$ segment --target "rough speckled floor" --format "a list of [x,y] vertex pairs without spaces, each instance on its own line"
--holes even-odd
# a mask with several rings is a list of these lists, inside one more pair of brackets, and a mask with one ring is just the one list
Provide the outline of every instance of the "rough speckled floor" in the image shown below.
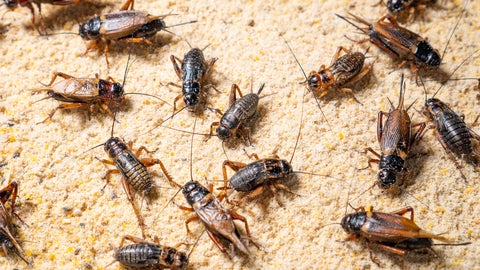
[[[362,153],[367,146],[379,151],[376,139],[376,118],[379,110],[388,111],[388,97],[396,105],[401,72],[406,74],[406,105],[416,101],[411,111],[414,123],[422,120],[423,89],[415,84],[413,72],[407,68],[396,68],[399,63],[368,42],[358,45],[345,38],[363,39],[352,27],[333,15],[351,12],[372,20],[386,13],[383,6],[372,6],[378,1],[324,1],[207,1],[138,1],[134,8],[156,14],[178,13],[165,19],[168,25],[196,19],[198,23],[170,29],[199,48],[211,45],[204,51],[206,58],[218,57],[211,80],[219,92],[209,90],[208,106],[225,110],[228,103],[228,92],[232,83],[237,83],[245,94],[249,92],[252,76],[254,91],[262,82],[266,84],[260,104],[261,117],[254,127],[251,147],[238,140],[225,146],[230,160],[251,162],[242,149],[265,158],[273,153],[290,160],[299,126],[303,87],[297,83],[304,78],[279,34],[287,39],[307,72],[329,63],[338,45],[364,52],[370,45],[368,64],[374,63],[373,74],[363,89],[357,89],[355,95],[364,105],[357,104],[352,98],[333,91],[319,102],[331,126],[330,130],[310,93],[305,96],[302,135],[292,163],[295,169],[331,175],[341,180],[301,174],[286,183],[299,197],[281,191],[277,198],[283,206],[268,192],[237,211],[247,217],[254,240],[261,245],[262,251],[251,247],[252,257],[246,258],[238,254],[229,260],[204,234],[190,257],[191,268],[280,269],[342,268],[355,269],[378,268],[372,261],[364,242],[340,242],[347,237],[339,225],[322,226],[341,221],[347,200],[355,206],[372,206],[377,210],[387,212],[409,205],[415,208],[415,223],[429,231],[443,233],[458,241],[473,241],[469,247],[434,247],[438,257],[399,257],[375,250],[371,253],[382,266],[388,268],[430,269],[435,268],[472,269],[480,267],[478,174],[467,164],[464,171],[469,180],[465,184],[430,130],[414,150],[409,163],[413,178],[400,195],[383,194],[377,187],[357,197],[376,180],[376,170],[354,170],[366,166],[369,156]],[[113,251],[125,234],[141,236],[135,217],[123,191],[119,175],[103,190],[106,167],[94,158],[107,158],[101,147],[85,153],[87,149],[108,140],[112,119],[98,111],[89,119],[86,110],[70,110],[56,113],[51,122],[36,125],[59,103],[53,100],[39,101],[44,95],[32,95],[30,90],[48,82],[55,70],[79,77],[110,76],[122,81],[129,50],[134,58],[126,82],[126,92],[140,92],[156,95],[172,103],[180,90],[164,84],[178,81],[169,59],[171,53],[181,58],[190,48],[181,38],[161,32],[152,39],[155,46],[113,43],[110,50],[111,68],[107,70],[104,56],[93,51],[83,56],[87,43],[76,35],[39,36],[30,23],[29,9],[21,8],[3,15],[1,25],[7,32],[0,36],[1,83],[0,88],[0,161],[9,163],[0,169],[2,187],[14,180],[21,184],[18,213],[28,225],[17,227],[18,238],[35,269],[102,269],[112,262]],[[115,134],[156,151],[152,156],[161,159],[176,181],[182,184],[190,180],[190,136],[163,128],[141,135],[171,114],[171,106],[150,98],[131,95],[118,116]],[[183,242],[187,235],[183,224],[189,215],[171,204],[160,212],[176,191],[170,188],[158,167],[152,167],[159,196],[147,202],[138,197],[151,239],[157,236],[162,244],[171,245]],[[480,3],[472,0],[446,52],[442,69],[448,74],[467,56],[477,49],[480,39]],[[430,8],[408,27],[426,37],[434,47],[443,50],[449,33],[460,11],[461,1],[437,1],[446,8]],[[41,6],[49,32],[77,32],[77,23],[95,15],[117,10],[122,3],[101,1],[97,6],[87,3],[67,7]],[[205,142],[203,136],[195,136],[193,144],[193,178],[206,184],[204,179],[222,179],[221,163],[226,159],[217,137]],[[452,81],[437,95],[455,110],[464,114],[467,123],[472,123],[478,114],[477,83],[473,81]],[[192,130],[194,115],[185,111],[178,114],[168,125],[185,130]],[[478,77],[479,56],[459,68],[454,77]],[[218,116],[208,110],[198,118],[196,132],[205,133]],[[1,269],[26,269],[26,265],[11,255],[0,257]],[[193,238],[202,232],[202,225],[192,222]],[[427,88],[430,94],[439,86],[437,81],[427,81]],[[180,193],[175,200],[178,204],[187,204]],[[108,268],[121,268],[117,262]]]

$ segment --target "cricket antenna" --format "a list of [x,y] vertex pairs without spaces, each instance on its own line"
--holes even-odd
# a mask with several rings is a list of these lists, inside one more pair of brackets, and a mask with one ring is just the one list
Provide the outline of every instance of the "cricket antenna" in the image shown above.
[[125,93],[124,96],[127,95],[139,95],[151,97],[159,100],[173,107],[174,106],[165,100],[157,96],[145,93],[137,93],[131,92],[133,93]]
[[[34,104],[44,100],[52,98],[52,96],[47,96],[45,97],[40,99],[33,102],[32,104]],[[37,88],[36,90],[38,90]]]
[[[377,184],[375,183],[362,192],[357,196],[352,199],[352,201],[354,201],[360,197],[368,191],[369,191]],[[348,193],[347,200],[348,203],[345,210],[345,214],[346,212],[346,210],[349,203],[348,200],[349,195]],[[350,187],[349,188],[350,190]]]
[[229,158],[226,152],[225,147],[225,141],[222,141],[222,148],[227,160],[229,160]]
[[[161,121],[161,123],[153,127],[153,128],[142,134],[140,135],[144,135],[148,133],[149,133],[160,126],[167,121],[171,119],[177,114],[184,110],[187,107],[185,106],[183,107],[179,110],[175,112],[170,116],[166,118],[167,119]],[[172,129],[174,128],[169,128],[171,129]],[[170,127],[166,127],[168,128]],[[186,130],[185,132],[187,132]]]
[[307,76],[305,72],[299,61],[293,51],[293,50],[286,39],[282,36],[281,36],[289,49],[298,65],[300,68],[305,78],[305,79],[306,80],[299,83],[304,83],[308,80],[307,77]]
[[293,173],[300,174],[302,174],[314,176],[319,176],[327,178],[331,178],[337,180],[343,180],[336,177],[332,176],[328,174],[321,174],[309,172],[301,171],[293,171]]
[[[210,135],[211,134],[201,133],[195,133],[190,131],[178,129],[179,128],[170,127],[168,126],[158,125],[161,126],[164,128],[180,132],[184,133],[197,135],[210,136]],[[211,136],[218,136],[214,134],[213,134]]]
[[[131,52],[129,52],[127,62],[125,69],[122,85],[122,88],[123,90],[126,83],[126,81],[127,75],[131,67],[136,60],[134,60],[130,63],[131,56]],[[173,105],[161,98],[154,95],[149,94],[145,93],[135,93],[131,92],[133,93],[127,93],[123,94],[123,96],[130,95],[138,95],[151,97],[159,100],[173,107]]]
[[432,97],[433,99],[439,91],[443,88],[448,80],[454,75],[456,71],[468,61],[474,55],[478,52],[480,51],[480,49],[477,49],[461,62],[447,78],[445,81],[445,83],[440,86],[437,90]]
[[[202,52],[210,46],[211,46],[211,43],[207,44],[204,48],[201,49]],[[190,45],[190,47],[191,47],[191,46]]]
[[[193,129],[191,142],[190,147],[190,180],[193,181],[193,160],[193,144],[194,132],[197,120],[197,117],[195,117]],[[166,207],[171,203],[181,190],[182,190],[183,186],[182,185],[168,201],[165,206],[161,209],[159,215],[163,212]]]
[[193,48],[189,41],[185,38],[183,38],[184,40],[188,45],[191,50]]
[[113,137],[114,131],[114,126],[116,119],[116,113],[118,112],[114,112],[114,114],[111,130],[111,137]]
[[333,225],[341,225],[341,223],[337,223],[339,222],[335,223],[332,223],[326,224],[322,226],[318,227],[318,229],[324,229],[322,228],[327,227]]
[[472,242],[464,242],[460,243],[437,243],[431,245],[438,246],[463,246],[472,244]]
[[[292,54],[296,62],[304,75],[305,81],[300,82],[300,84],[303,84],[307,82],[308,80],[307,76],[304,70],[296,56],[293,51],[293,50],[286,39],[282,36],[281,36],[284,41]],[[331,133],[333,134],[333,131],[331,126],[320,105],[320,103],[318,99],[315,94],[315,93],[312,92],[312,94],[316,102],[318,107],[329,127]],[[308,91],[311,91],[308,89],[307,87]]]
[[[77,156],[79,157],[88,152],[92,150],[101,146],[104,146],[105,144],[106,143],[102,143],[97,145],[96,145],[90,148],[83,152],[79,155]],[[113,137],[114,131],[114,125],[116,121],[116,116],[117,112],[114,112],[112,125],[111,130],[111,138]]]
[[[351,185],[352,180],[355,178],[356,174],[356,170],[355,168],[354,175],[350,180],[349,187],[347,191],[347,198],[345,206],[345,212],[343,216],[346,216],[347,214],[347,209],[350,204],[349,203],[349,197],[350,193]],[[317,228],[320,229],[321,229],[328,226],[335,225],[342,225],[341,223],[337,222],[333,223],[331,223],[323,225]]]
[[[355,24],[345,17],[335,13],[336,16],[345,21],[359,30],[365,34],[369,35],[368,34],[367,31],[364,29]],[[370,23],[355,15],[350,13],[348,13],[349,15],[354,17],[357,21],[367,25],[371,24]]]
[[452,30],[447,42],[443,51],[441,58],[443,61],[443,58],[446,52],[448,46],[450,42],[453,35],[457,28],[459,23],[463,16],[470,1],[467,1],[464,6],[462,10],[461,14],[458,18],[456,23]]
[[[162,30],[164,31],[171,34],[175,36],[179,36],[178,35],[171,31],[167,30],[167,28],[171,28],[183,25],[196,23],[197,21],[198,20],[194,20],[186,22],[185,22],[173,25],[168,26],[164,26],[166,27]],[[169,15],[171,15],[170,13]],[[166,16],[168,16],[167,14]]]
[[305,90],[304,88],[302,95],[302,103],[301,110],[300,123],[298,132],[294,148],[290,161],[290,165],[291,164],[295,154],[298,144],[301,134],[303,118],[304,102]]
[[195,20],[191,20],[193,21],[184,22],[177,24],[164,27],[166,28],[170,28],[183,25],[196,23],[199,21]]
[[78,157],[79,157],[88,152],[92,150],[101,146],[104,146],[105,144],[106,143],[102,143],[100,144],[99,144],[90,148],[87,150],[81,153]]
[[159,211],[158,215],[159,217],[164,210],[174,199],[182,189],[182,187],[180,187],[175,193],[168,201],[163,208]]
[[130,67],[133,63],[134,61],[130,64],[129,65],[131,57],[131,52],[129,52],[126,65],[125,69],[124,76],[122,84],[122,89],[125,86],[126,78]]
[[397,107],[399,108],[403,108],[404,102],[404,89],[406,86],[406,84],[404,80],[404,74],[403,73],[401,74],[400,89],[398,106]]
[[199,117],[195,117],[194,121],[194,125],[193,125],[191,141],[190,148],[190,176],[192,182],[193,180],[193,142],[196,124],[197,122],[197,118]]
[[190,257],[194,249],[198,243],[200,239],[203,235],[205,233],[206,229],[204,230],[203,230],[201,234],[197,237],[196,241],[194,242],[192,247],[189,252],[187,256],[188,259],[190,259]]
[[72,32],[59,32],[57,33],[52,33],[47,35],[79,35],[78,33]]
[[[353,179],[356,177],[356,173],[357,169],[355,168],[353,177],[350,180],[350,181],[347,192],[347,198],[345,206],[344,216],[346,216],[347,212],[348,205],[350,204],[349,200],[350,192],[352,184]],[[360,195],[362,195],[367,191],[365,191]],[[366,190],[370,190],[373,186],[368,189]]]
[[429,206],[414,196],[413,196],[410,192],[406,191],[403,187],[401,188],[403,192],[404,192],[409,196],[426,207],[429,210],[431,210]]
[[420,80],[421,83],[424,91],[425,104],[427,101],[428,97],[427,92],[422,76],[419,76]]

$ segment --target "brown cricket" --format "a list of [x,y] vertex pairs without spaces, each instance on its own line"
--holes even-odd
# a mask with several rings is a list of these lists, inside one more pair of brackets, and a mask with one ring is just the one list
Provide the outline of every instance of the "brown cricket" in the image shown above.
[[[379,158],[377,159],[369,159],[367,168],[371,166],[371,163],[379,163],[378,181],[377,184],[381,189],[388,189],[395,185],[398,186],[402,184],[407,170],[405,163],[409,153],[414,145],[419,141],[422,136],[426,126],[424,122],[416,124],[412,124],[408,112],[409,107],[404,109],[404,97],[405,93],[404,88],[404,77],[402,73],[400,85],[399,102],[395,109],[392,104],[389,113],[381,111],[378,113],[377,126],[377,138],[380,145],[381,155],[369,147],[366,149]],[[385,115],[387,118],[385,122],[382,120]],[[419,127],[414,133],[414,127]]]
[[[363,207],[356,208],[355,213],[347,214],[341,221],[341,226],[349,235],[346,241],[356,240],[361,238],[365,239],[369,247],[372,243],[379,248],[387,252],[403,256],[413,251],[421,249],[428,249],[432,250],[432,246],[437,245],[444,245],[457,246],[470,244],[472,242],[455,243],[443,236],[426,231],[419,227],[414,221],[414,209],[408,206],[393,212],[387,213],[373,211],[373,209],[367,210]],[[446,243],[442,244],[434,244],[432,240],[437,240]],[[403,217],[406,213],[410,213],[410,218]]]

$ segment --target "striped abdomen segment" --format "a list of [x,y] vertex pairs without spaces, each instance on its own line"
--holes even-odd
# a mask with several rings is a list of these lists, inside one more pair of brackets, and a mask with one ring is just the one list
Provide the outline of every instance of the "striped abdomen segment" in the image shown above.
[[258,104],[259,98],[257,94],[252,93],[247,95],[246,95],[236,101],[225,113],[220,120],[220,124],[230,129],[234,129],[237,128],[255,114]]
[[148,243],[138,243],[134,244],[128,245],[121,248],[115,252],[115,259],[122,264],[129,267],[150,267],[159,265],[159,257],[162,252],[159,245],[152,244]]
[[115,158],[115,162],[116,166],[121,172],[127,181],[135,190],[140,191],[147,191],[151,189],[153,184],[152,183],[151,177],[146,168],[129,150],[125,150]]
[[446,112],[444,115],[442,123],[443,123],[443,130],[440,131],[442,139],[450,150],[457,155],[462,156],[462,155],[468,157],[473,151],[471,143],[471,136],[467,127],[465,123],[459,116],[452,112]]
[[188,264],[188,259],[185,252],[178,251],[173,248],[145,242],[141,242],[121,247],[115,254],[115,259],[125,266],[130,267],[157,267],[161,266],[165,268],[174,269],[185,269]]

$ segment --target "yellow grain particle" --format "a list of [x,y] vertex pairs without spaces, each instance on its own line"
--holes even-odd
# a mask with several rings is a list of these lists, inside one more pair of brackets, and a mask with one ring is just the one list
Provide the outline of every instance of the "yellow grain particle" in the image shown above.
[[441,207],[439,207],[435,209],[435,212],[445,213],[446,209],[445,211],[445,208]]
[[123,224],[122,227],[124,230],[127,229],[127,225],[125,224]]
[[252,42],[252,38],[250,37],[248,37],[247,40],[248,42]]
[[466,194],[466,195],[471,193],[474,189],[473,190],[473,186],[469,186],[464,190],[464,194]]
[[429,229],[432,229],[433,228],[433,224],[431,223],[427,223],[425,227]]
[[73,266],[76,268],[79,266],[78,261],[79,260],[75,259],[73,261]]
[[330,150],[334,150],[334,145],[328,143],[324,146],[326,147]]
[[49,144],[45,144],[45,150],[48,150],[49,148]]
[[16,140],[15,136],[14,135],[10,135],[8,141],[11,142],[15,142]]
[[74,248],[72,247],[68,247],[67,250],[67,252],[72,253],[74,250]]
[[473,231],[470,229],[468,229],[467,232],[468,235],[472,235]]
[[53,259],[54,261],[56,257],[55,254],[51,253],[49,253],[48,258],[53,261]]
[[12,116],[13,115],[13,111],[11,110],[6,110],[5,114],[9,116]]
[[95,242],[96,238],[93,236],[89,236],[87,239],[88,243],[89,241],[91,245],[92,244]]
[[170,156],[174,156],[176,154],[173,152],[174,151],[170,152]]
[[219,105],[221,106],[218,106],[218,109],[222,111],[224,110],[224,106],[223,105]]
[[30,249],[26,249],[25,252],[26,257],[28,257],[32,256],[32,250]]
[[253,59],[254,62],[255,60],[255,62],[260,60],[261,59],[257,56],[256,55]]
[[38,160],[38,158],[36,156],[32,155],[30,156],[29,157],[30,161],[33,162],[37,162]]
[[461,4],[461,0],[454,0],[454,2],[456,6],[460,6]]
[[448,171],[448,169],[442,169],[441,172],[441,174],[446,175]]
[[36,204],[41,204],[43,201],[41,197],[40,197],[36,199]]
[[338,135],[339,139],[342,139],[340,140],[344,139],[344,137],[343,133],[339,133]]

